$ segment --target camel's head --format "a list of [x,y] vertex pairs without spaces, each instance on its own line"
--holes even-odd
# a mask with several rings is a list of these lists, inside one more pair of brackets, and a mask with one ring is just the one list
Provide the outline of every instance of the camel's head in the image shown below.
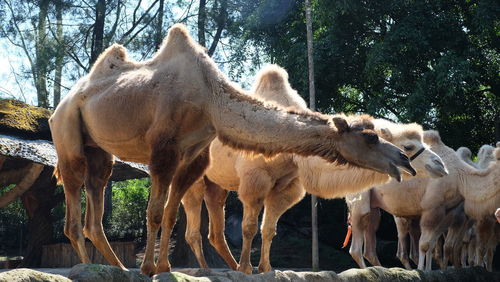
[[387,174],[401,182],[401,173],[398,167],[402,168],[413,175],[417,174],[409,160],[402,150],[378,136],[374,129],[371,117],[364,115],[347,116],[337,115],[331,119],[337,129],[340,137],[336,145],[338,150],[342,157],[348,162],[355,165]]
[[422,127],[416,123],[406,124],[393,123],[387,120],[377,119],[375,122],[376,131],[379,132],[380,136],[403,150],[406,155],[410,158],[411,163],[418,172],[419,176],[436,178],[445,176],[449,173],[442,159],[434,152],[430,148],[423,140],[423,135],[424,135]]

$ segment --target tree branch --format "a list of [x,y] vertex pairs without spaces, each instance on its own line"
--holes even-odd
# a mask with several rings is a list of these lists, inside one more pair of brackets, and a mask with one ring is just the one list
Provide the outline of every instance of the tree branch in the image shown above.
[[27,173],[17,185],[9,191],[4,194],[0,197],[0,209],[6,206],[16,199],[29,189],[33,184],[36,180],[42,171],[44,167],[44,165],[36,163],[31,163]]

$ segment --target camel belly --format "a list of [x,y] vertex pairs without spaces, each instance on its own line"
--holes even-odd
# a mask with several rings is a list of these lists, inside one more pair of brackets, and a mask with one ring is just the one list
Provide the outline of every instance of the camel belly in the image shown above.
[[372,207],[379,207],[392,214],[393,215],[401,217],[406,217],[417,216],[421,214],[422,210],[420,203],[421,197],[415,197],[407,188],[406,190],[400,189],[397,191],[390,191],[390,189],[384,190],[386,189],[374,188],[371,193],[371,203]]
[[109,142],[105,140],[101,140],[97,138],[93,138],[96,145],[104,150],[109,153],[119,158],[124,161],[134,162],[139,163],[145,164],[149,164],[150,158],[150,151],[149,146],[145,145],[143,138],[135,138],[120,142]]

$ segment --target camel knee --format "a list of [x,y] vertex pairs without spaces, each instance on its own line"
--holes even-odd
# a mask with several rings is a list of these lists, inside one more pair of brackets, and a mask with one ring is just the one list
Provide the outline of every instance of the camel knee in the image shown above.
[[258,230],[258,227],[256,223],[250,223],[252,224],[248,224],[244,225],[242,234],[244,238],[249,239],[250,239],[254,238]]
[[420,251],[421,251],[425,253],[429,250],[430,245],[429,242],[421,242],[420,245]]
[[82,234],[80,233],[80,229],[77,223],[70,223],[66,222],[64,229],[64,233],[70,240],[71,241],[76,241],[80,239]]
[[225,244],[225,239],[223,235],[224,234],[216,233],[210,233],[208,236],[209,242],[215,249],[219,249],[220,247],[221,246]]
[[193,248],[194,247],[200,244],[201,240],[202,240],[201,235],[199,232],[186,232],[185,237],[186,242]]

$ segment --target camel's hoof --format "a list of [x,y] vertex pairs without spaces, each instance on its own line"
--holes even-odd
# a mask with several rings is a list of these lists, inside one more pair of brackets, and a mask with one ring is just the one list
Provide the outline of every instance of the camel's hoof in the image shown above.
[[157,269],[157,273],[169,272],[171,271],[171,267],[169,263],[163,264],[164,263],[159,263]]
[[259,273],[263,273],[268,272],[272,270],[272,268],[270,264],[265,264],[263,265],[259,265],[258,268]]
[[157,273],[157,267],[153,264],[142,264],[141,267],[141,273],[147,275],[151,277]]
[[253,268],[251,264],[240,264],[240,265],[237,270],[246,274],[252,274],[252,272]]

